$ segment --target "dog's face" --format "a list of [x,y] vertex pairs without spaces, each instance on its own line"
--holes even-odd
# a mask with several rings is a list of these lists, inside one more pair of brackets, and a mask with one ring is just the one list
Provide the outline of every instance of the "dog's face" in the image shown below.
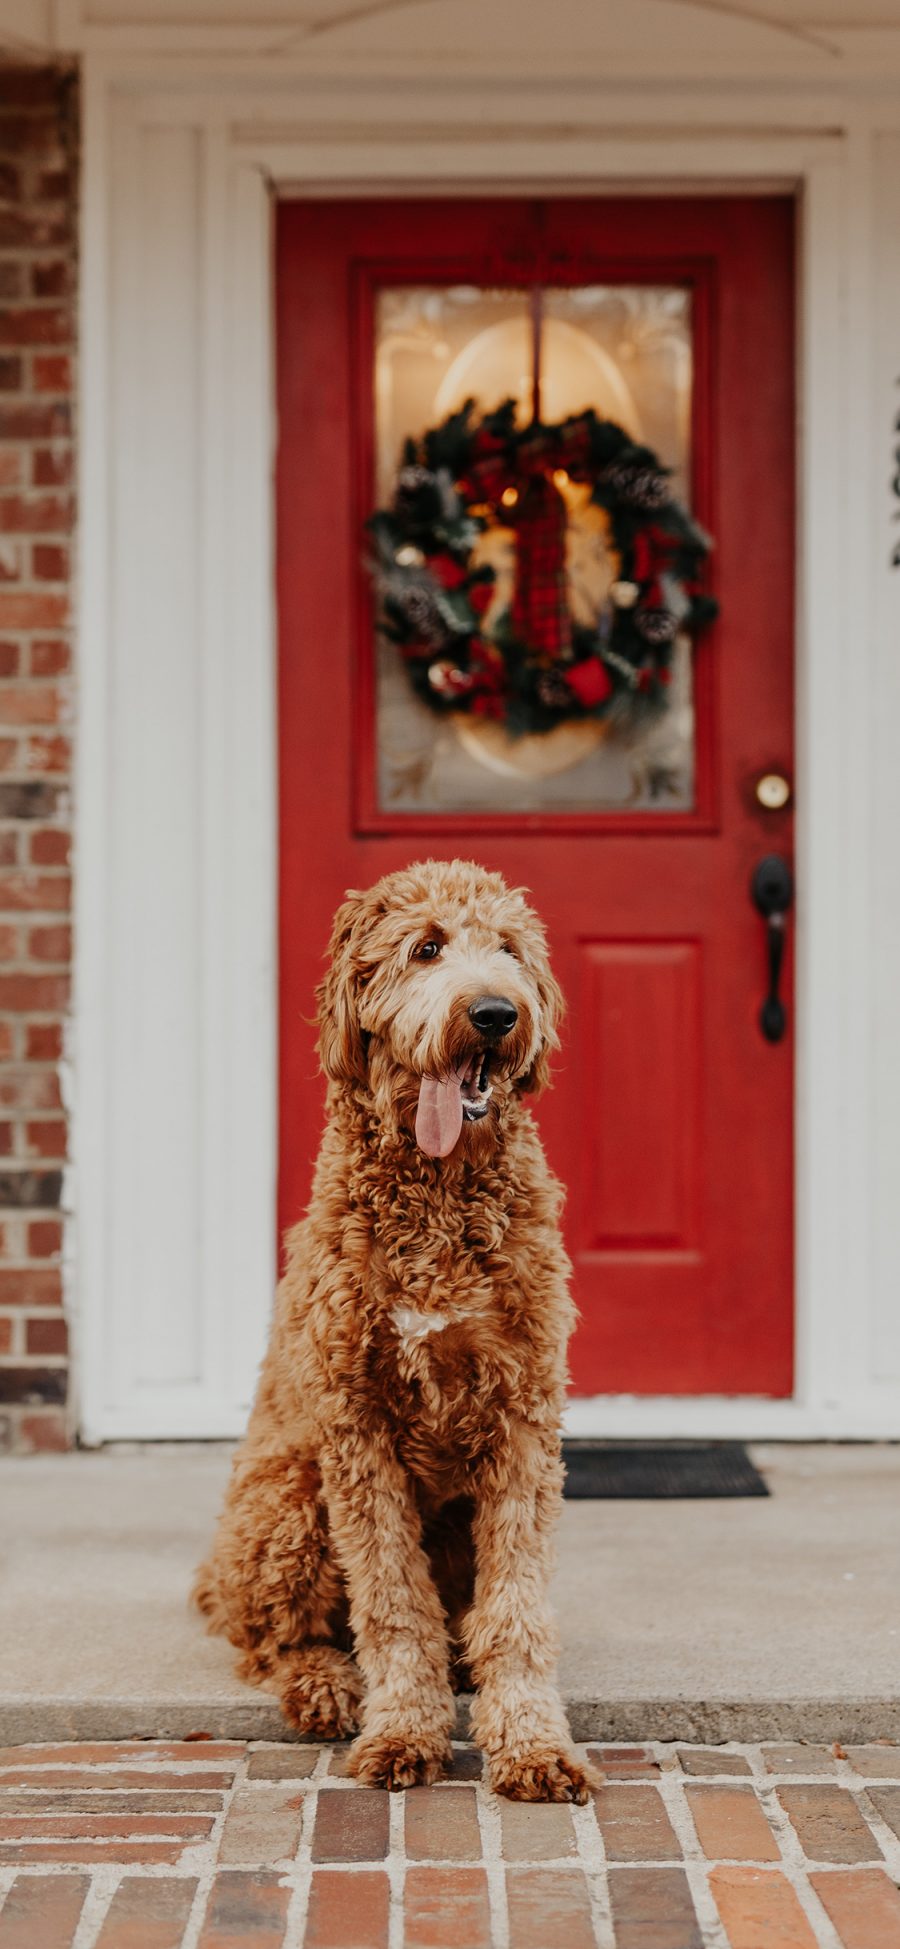
[[563,1001],[549,967],[544,930],[520,891],[509,889],[501,877],[467,862],[426,862],[387,876],[367,893],[351,893],[337,914],[331,945],[331,967],[318,991],[321,1059],[326,1073],[334,1083],[366,1083],[384,1111],[389,1106],[401,1124],[414,1129],[421,1148],[431,1155],[446,1156],[478,1126],[488,1133],[504,1092],[540,1089],[547,1079],[547,1053],[558,1045],[557,1026]]

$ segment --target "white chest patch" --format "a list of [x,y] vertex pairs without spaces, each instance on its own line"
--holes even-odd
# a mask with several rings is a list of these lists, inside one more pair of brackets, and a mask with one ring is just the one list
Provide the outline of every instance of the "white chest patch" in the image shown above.
[[407,1345],[423,1340],[430,1334],[444,1330],[450,1323],[449,1315],[437,1313],[424,1313],[402,1306],[398,1306],[392,1309],[392,1317],[401,1340]]

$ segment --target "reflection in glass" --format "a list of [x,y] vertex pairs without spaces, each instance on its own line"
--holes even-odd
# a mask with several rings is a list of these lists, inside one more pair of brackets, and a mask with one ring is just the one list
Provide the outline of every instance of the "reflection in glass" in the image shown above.
[[[690,645],[682,639],[675,652],[669,709],[629,743],[595,720],[563,724],[546,735],[511,740],[501,728],[464,717],[438,718],[413,694],[395,645],[382,640],[378,648],[376,723],[379,808],[384,812],[543,812],[647,809],[684,811],[693,805],[693,720]],[[541,418],[550,424],[591,407],[655,450],[672,472],[673,494],[689,504],[692,361],[689,292],[677,286],[589,286],[543,291],[540,360]],[[376,503],[390,501],[404,439],[437,424],[472,396],[483,413],[513,396],[521,425],[529,423],[533,408],[532,320],[527,292],[462,286],[385,288],[378,294],[375,349]],[[588,486],[561,485],[568,505],[567,564],[572,614],[588,623],[596,617],[619,570],[607,543],[605,515],[590,502]],[[486,624],[510,600],[515,569],[514,532],[497,526],[479,540],[478,555],[494,567],[498,583]]]

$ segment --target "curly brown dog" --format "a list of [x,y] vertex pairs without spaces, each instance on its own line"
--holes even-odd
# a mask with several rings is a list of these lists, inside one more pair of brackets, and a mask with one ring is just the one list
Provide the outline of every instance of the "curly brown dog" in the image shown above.
[[471,1731],[489,1756],[492,1786],[519,1799],[586,1800],[588,1777],[573,1751],[555,1680],[556,1637],[547,1598],[552,1536],[562,1492],[559,1427],[573,1309],[558,1222],[561,1199],[524,1096],[543,1087],[563,1000],[549,968],[543,929],[521,893],[472,863],[427,861],[389,875],[366,893],[350,893],[335,918],[330,969],[318,991],[321,1060],[328,1079],[327,1118],[308,1216],[288,1236],[288,1262],[248,1433],[237,1454],[211,1560],[199,1573],[195,1596],[210,1625],[241,1650],[240,1674],[276,1690],[289,1723],[308,1736],[339,1737],[361,1727],[350,1763],[357,1780],[396,1788],[434,1780],[449,1759],[454,1710],[449,1661],[476,1686]]

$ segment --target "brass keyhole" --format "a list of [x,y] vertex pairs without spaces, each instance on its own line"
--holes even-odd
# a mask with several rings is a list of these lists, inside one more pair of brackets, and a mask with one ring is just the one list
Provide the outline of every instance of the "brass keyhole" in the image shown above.
[[782,775],[773,772],[764,774],[758,779],[755,789],[757,799],[760,805],[767,810],[779,810],[784,808],[790,800],[791,788],[789,781]]

